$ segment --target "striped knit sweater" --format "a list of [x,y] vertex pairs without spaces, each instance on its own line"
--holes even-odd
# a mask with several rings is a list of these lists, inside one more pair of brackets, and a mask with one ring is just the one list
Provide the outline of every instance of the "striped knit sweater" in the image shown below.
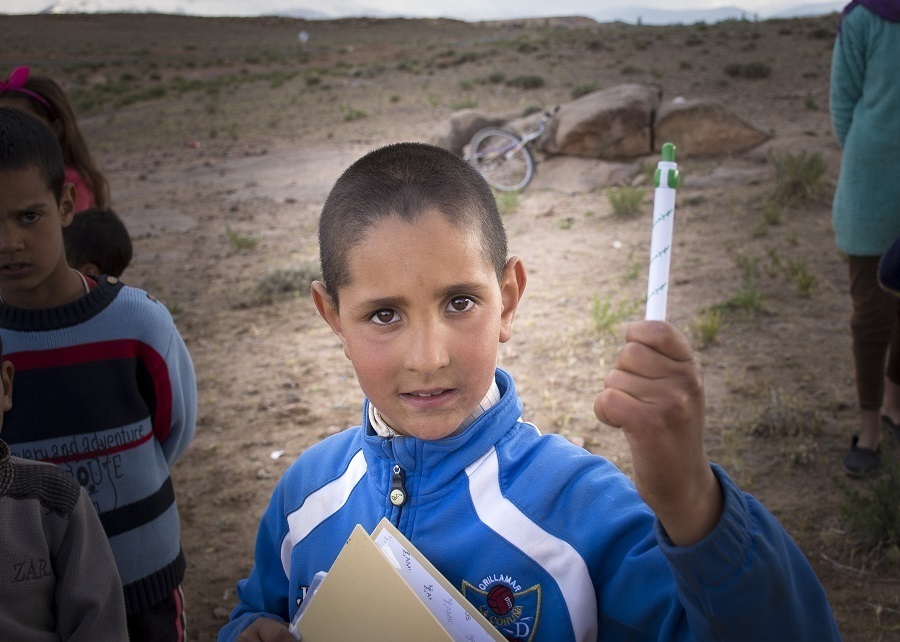
[[181,548],[179,520],[169,469],[193,438],[196,416],[196,382],[190,357],[167,309],[142,290],[126,286],[113,277],[103,277],[89,293],[68,305],[42,310],[22,310],[0,304],[0,329],[5,355],[16,367],[13,407],[4,417],[3,436],[15,456],[54,463],[72,475],[88,492],[109,540],[122,581],[128,616],[143,611],[164,599],[183,581],[185,562]]

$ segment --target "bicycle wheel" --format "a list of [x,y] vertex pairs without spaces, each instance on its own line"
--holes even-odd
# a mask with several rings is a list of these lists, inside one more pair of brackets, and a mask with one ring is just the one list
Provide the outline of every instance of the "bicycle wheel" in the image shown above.
[[533,175],[534,163],[532,155],[526,147],[518,147],[520,140],[515,134],[504,130],[490,128],[481,130],[472,137],[469,155],[470,162],[493,188],[503,191],[514,191],[523,189],[530,181]]

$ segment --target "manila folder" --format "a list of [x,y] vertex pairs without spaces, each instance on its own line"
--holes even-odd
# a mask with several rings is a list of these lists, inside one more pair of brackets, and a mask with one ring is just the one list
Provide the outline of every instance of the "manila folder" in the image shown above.
[[303,642],[338,642],[354,640],[365,640],[375,642],[390,642],[453,641],[440,622],[428,611],[403,578],[360,525],[356,525],[347,542],[319,587],[311,598],[311,602],[297,624]]
[[[386,520],[381,521],[370,538],[360,524],[355,527],[349,539],[310,601],[297,626],[304,642],[327,642],[357,640],[376,642],[440,642],[458,640],[504,640],[497,630],[467,601],[427,559]],[[454,620],[442,623],[423,601],[423,596],[430,598],[441,595],[441,610],[452,603]],[[408,572],[411,567],[425,573],[435,584],[435,592],[414,589]],[[397,566],[397,557],[390,552],[391,545],[403,556],[411,556],[403,566],[404,576]],[[448,613],[443,613],[444,620],[450,620]]]

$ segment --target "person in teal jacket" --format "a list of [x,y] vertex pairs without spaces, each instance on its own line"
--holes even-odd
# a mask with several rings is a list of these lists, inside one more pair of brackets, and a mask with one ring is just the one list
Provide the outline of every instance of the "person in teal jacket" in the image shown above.
[[900,237],[900,0],[862,0],[848,4],[842,16],[834,48],[831,73],[830,104],[831,118],[836,138],[843,152],[839,179],[833,202],[833,223],[837,248],[848,257],[851,296],[853,304],[851,323],[858,403],[860,411],[859,434],[853,436],[843,463],[845,472],[853,477],[873,473],[880,464],[880,445],[883,428],[900,438],[900,304],[897,299],[879,287],[876,274],[880,257],[894,239]]
[[[703,443],[705,412],[702,376],[686,337],[668,322],[643,320],[629,326],[626,344],[593,404],[599,421],[623,429],[633,457],[634,483],[611,463],[556,435],[544,435],[526,420],[511,375],[496,367],[499,344],[508,341],[527,278],[522,260],[507,256],[507,240],[492,192],[476,170],[454,154],[425,144],[401,143],[372,151],[350,167],[335,184],[322,211],[319,237],[323,279],[312,284],[315,307],[339,338],[365,397],[361,424],[326,439],[303,453],[282,477],[259,526],[254,568],[237,589],[239,601],[218,642],[292,642],[288,626],[307,597],[316,572],[328,571],[357,523],[368,531],[387,517],[506,639],[521,642],[586,642],[596,640],[838,640],[840,635],[824,591],[807,560],[775,518],[707,459]],[[399,616],[395,640],[411,640]],[[361,617],[354,603],[340,617]]]

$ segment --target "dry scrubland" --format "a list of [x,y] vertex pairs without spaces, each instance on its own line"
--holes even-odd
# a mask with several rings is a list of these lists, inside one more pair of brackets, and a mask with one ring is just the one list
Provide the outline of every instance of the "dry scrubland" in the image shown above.
[[[900,589],[897,545],[874,547],[841,509],[851,504],[838,486],[840,461],[855,422],[845,265],[834,249],[829,205],[839,161],[826,112],[834,17],[662,27],[595,24],[581,19],[478,24],[438,20],[349,20],[315,23],[284,19],[202,19],[160,16],[0,16],[0,76],[22,63],[62,80],[76,105],[90,143],[111,181],[114,203],[135,235],[137,256],[125,279],[150,290],[171,308],[195,359],[201,412],[196,441],[174,472],[189,564],[187,583],[190,639],[212,640],[235,600],[234,585],[250,568],[257,521],[277,479],[297,454],[330,433],[357,421],[360,401],[351,368],[305,294],[317,258],[316,221],[322,201],[338,171],[371,147],[398,140],[427,140],[434,128],[462,106],[514,116],[624,81],[660,84],[665,97],[713,98],[774,137],[764,147],[733,158],[682,160],[670,319],[689,334],[706,369],[709,453],[779,516],[820,574],[847,640],[900,640]],[[645,184],[583,194],[533,189],[503,203],[512,250],[524,257],[531,276],[513,340],[501,350],[500,362],[516,376],[529,415],[543,430],[559,432],[630,470],[629,455],[622,436],[594,420],[590,403],[623,340],[625,322],[641,313],[649,240],[650,193]],[[879,490],[896,509],[900,492]],[[301,29],[312,36],[305,50],[296,37]],[[633,198],[640,216],[624,213]]]

